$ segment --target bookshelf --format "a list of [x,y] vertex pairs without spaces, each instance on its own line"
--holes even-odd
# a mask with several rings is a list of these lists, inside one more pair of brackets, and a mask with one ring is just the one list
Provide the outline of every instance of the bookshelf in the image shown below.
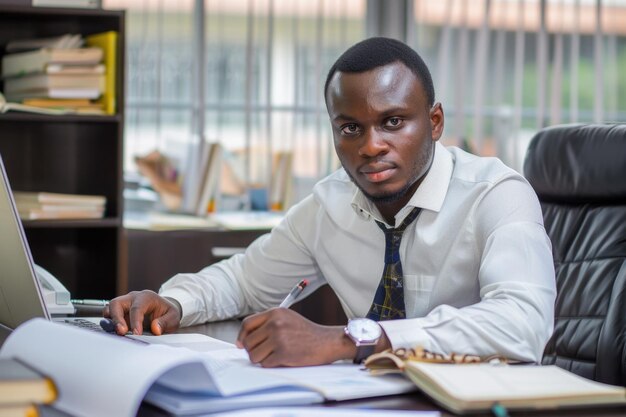
[[[84,36],[109,31],[118,32],[115,77],[116,114],[112,115],[72,115],[54,116],[11,112],[0,115],[0,150],[13,190],[43,191],[63,193],[104,195],[107,199],[104,218],[97,220],[40,220],[23,222],[34,260],[58,278],[76,298],[107,298],[126,291],[127,286],[125,257],[123,250],[123,162],[124,96],[125,12],[93,9],[53,8],[0,5],[0,56],[4,55],[7,42],[11,40],[58,36],[68,33],[76,33]],[[0,80],[0,91],[4,88]]]

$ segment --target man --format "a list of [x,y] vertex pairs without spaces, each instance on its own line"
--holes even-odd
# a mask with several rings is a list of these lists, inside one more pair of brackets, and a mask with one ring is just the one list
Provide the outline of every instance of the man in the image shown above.
[[[543,227],[541,210],[533,190],[521,176],[494,158],[481,158],[438,144],[444,125],[443,105],[435,103],[433,86],[429,70],[416,52],[399,41],[375,37],[354,45],[341,56],[329,71],[324,94],[333,131],[335,149],[343,168],[317,183],[312,194],[288,211],[283,222],[269,234],[259,238],[242,254],[208,267],[196,274],[178,274],[163,285],[159,296],[148,290],[115,298],[105,312],[116,323],[118,333],[141,332],[146,317],[154,334],[171,331],[180,326],[253,314],[243,321],[237,344],[247,350],[251,361],[268,367],[314,365],[352,358],[358,361],[370,353],[388,348],[421,346],[438,353],[499,354],[525,361],[540,361],[543,348],[552,331],[555,285],[550,243]],[[369,317],[348,328],[317,325],[288,309],[276,308],[292,287],[305,277],[314,289],[327,282],[335,291],[348,317]]]

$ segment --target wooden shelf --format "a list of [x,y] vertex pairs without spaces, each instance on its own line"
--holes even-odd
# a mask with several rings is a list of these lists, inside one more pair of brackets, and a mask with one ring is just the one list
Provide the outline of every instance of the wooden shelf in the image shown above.
[[20,14],[25,15],[26,18],[32,18],[41,15],[48,17],[53,16],[67,17],[68,16],[90,16],[101,20],[106,17],[117,19],[119,15],[119,12],[114,10],[107,10],[95,8],[91,9],[87,8],[73,8],[41,7],[12,5],[2,5],[2,9],[3,13],[10,13],[18,15]]
[[[0,4],[0,59],[4,53],[6,44],[12,40],[53,37],[71,33],[85,36],[114,30],[118,35],[115,75],[116,83],[115,91],[116,115],[51,115],[10,111],[0,115],[0,151],[12,189],[22,191],[101,195],[106,198],[105,219],[49,220],[30,220],[22,222],[34,261],[55,275],[76,298],[112,298],[126,289],[126,269],[122,235],[123,227],[123,165],[125,58],[125,12],[96,9],[21,7]],[[0,92],[5,87],[0,79]]]
[[118,123],[122,120],[120,115],[108,116],[110,115],[51,115],[20,112],[7,112],[9,113],[0,114],[0,122],[40,122],[63,123]]
[[39,220],[23,220],[22,223],[25,229],[32,228],[118,228],[121,224],[121,218],[105,218],[103,219],[79,219]]

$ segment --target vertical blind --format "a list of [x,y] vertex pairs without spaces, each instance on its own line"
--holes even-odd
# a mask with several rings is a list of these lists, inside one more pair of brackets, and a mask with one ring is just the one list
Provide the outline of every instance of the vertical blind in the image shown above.
[[414,36],[407,41],[420,52],[432,69],[438,101],[443,103],[447,118],[444,143],[463,146],[478,154],[498,156],[513,168],[520,169],[527,142],[537,130],[547,125],[576,122],[626,121],[626,29],[626,0],[450,0],[442,1],[414,0],[410,25],[415,25]]

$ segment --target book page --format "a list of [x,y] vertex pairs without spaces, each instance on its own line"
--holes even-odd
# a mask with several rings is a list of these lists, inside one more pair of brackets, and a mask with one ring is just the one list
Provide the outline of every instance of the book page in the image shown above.
[[295,405],[315,404],[324,402],[324,397],[319,393],[305,389],[283,388],[275,388],[247,394],[241,396],[237,395],[226,397],[218,397],[203,395],[181,393],[158,385],[151,388],[146,396],[145,401],[163,409],[175,415],[182,415],[219,412],[236,409],[282,405],[286,406]]
[[243,354],[244,359],[249,359],[245,351],[239,349],[233,344],[201,334],[195,333],[175,333],[171,334],[164,334],[159,336],[149,335],[129,335],[126,337],[150,344],[161,344],[173,347],[180,347],[199,352],[224,351],[229,351],[236,350]]
[[192,373],[186,365],[170,371],[158,379],[158,385],[177,391],[197,394],[230,396],[239,395],[272,388],[299,387],[320,393],[328,400],[343,400],[396,394],[415,391],[417,386],[401,375],[372,376],[361,366],[348,363],[337,363],[329,365],[288,368],[263,368],[250,362],[246,351],[235,347],[234,345],[225,343],[225,348],[202,352],[203,363],[213,377],[211,381],[200,373]]
[[408,369],[415,370],[435,381],[437,385],[452,397],[465,401],[497,401],[526,399],[530,402],[541,399],[568,398],[579,399],[586,396],[606,396],[626,399],[624,388],[612,386],[585,379],[555,366],[511,365],[470,364],[459,365],[437,364],[430,364],[413,362],[406,365]]
[[329,365],[293,368],[277,368],[265,369],[265,373],[291,380],[294,384],[311,388],[323,394],[326,399],[339,401],[352,399],[373,397],[411,392],[416,390],[416,386],[409,380],[402,375],[372,375],[362,366],[349,363],[336,363]]
[[[87,415],[95,417],[126,416],[134,416],[147,390],[157,378],[168,370],[182,364],[196,363],[194,368],[199,369],[196,353],[185,349],[177,349],[161,345],[147,345],[124,337],[90,331],[63,324],[47,321],[43,319],[33,319],[17,328],[7,339],[0,350],[0,357],[16,357],[38,369],[53,379],[59,394],[54,407],[73,415]],[[210,379],[205,369],[205,380]]]

